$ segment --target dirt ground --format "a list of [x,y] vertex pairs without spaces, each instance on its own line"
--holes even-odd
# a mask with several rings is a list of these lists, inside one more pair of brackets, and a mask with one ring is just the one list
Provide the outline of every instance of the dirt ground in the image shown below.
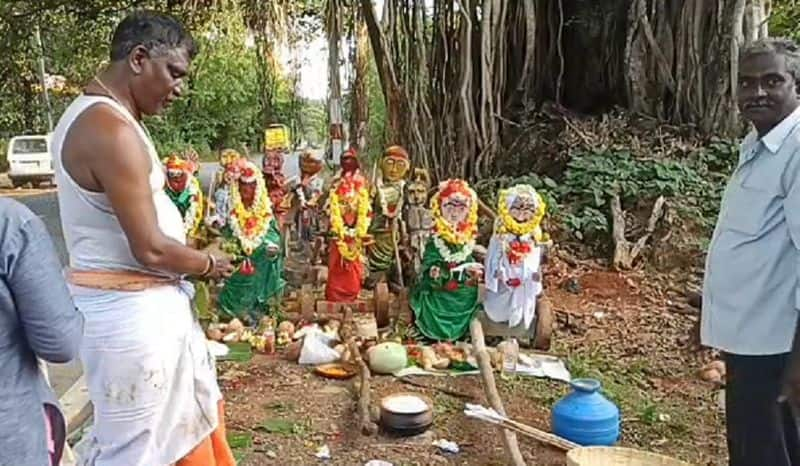
[[[552,353],[565,359],[574,377],[589,376],[602,380],[606,394],[622,407],[622,445],[666,454],[700,465],[720,465],[726,462],[722,413],[718,406],[718,390],[696,378],[696,370],[712,358],[711,353],[693,351],[686,342],[697,315],[685,307],[677,277],[656,276],[642,272],[616,273],[591,263],[568,264],[556,258],[546,270],[546,291],[559,315]],[[396,465],[506,465],[498,430],[462,415],[464,399],[432,389],[417,388],[388,377],[374,377],[373,403],[385,395],[402,391],[421,392],[433,400],[435,417],[433,429],[417,438],[395,439],[385,435],[363,437],[356,426],[354,381],[329,381],[312,374],[310,370],[274,357],[258,356],[246,364],[222,364],[221,375],[227,402],[229,435],[243,459],[242,466],[323,464],[357,466],[372,460],[384,460]],[[509,415],[516,420],[549,431],[550,407],[569,390],[562,382],[525,378],[499,379],[499,389]],[[449,388],[487,405],[478,376],[457,377],[416,379],[428,385]],[[566,464],[563,453],[521,436],[519,440],[528,463],[545,466]],[[460,453],[450,456],[440,453],[431,443],[438,439],[453,440],[461,446]],[[314,456],[319,447],[328,445],[332,458],[324,462]]]

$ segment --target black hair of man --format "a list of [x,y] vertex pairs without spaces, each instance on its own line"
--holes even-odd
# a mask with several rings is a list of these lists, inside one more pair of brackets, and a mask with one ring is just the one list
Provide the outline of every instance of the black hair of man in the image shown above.
[[131,13],[119,23],[113,35],[111,45],[111,61],[114,62],[126,59],[135,48],[141,46],[152,56],[157,56],[171,50],[182,48],[186,50],[191,59],[197,54],[197,45],[188,30],[176,19],[168,15],[151,11],[143,10]]
[[766,54],[772,54],[783,57],[786,65],[786,70],[796,82],[800,82],[800,47],[793,39],[778,37],[771,37],[756,41],[742,48],[739,55],[739,62],[754,55]]

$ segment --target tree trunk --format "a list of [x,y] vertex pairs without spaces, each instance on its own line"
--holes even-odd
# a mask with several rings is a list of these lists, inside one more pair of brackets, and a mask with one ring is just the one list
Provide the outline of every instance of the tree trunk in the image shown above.
[[333,159],[338,162],[342,154],[344,142],[342,111],[341,84],[340,79],[340,43],[342,35],[342,13],[340,0],[327,0],[325,28],[327,33],[328,45],[329,96],[328,100],[330,129],[329,134]]
[[362,151],[366,146],[366,141],[369,104],[368,85],[369,55],[370,51],[368,31],[362,12],[357,11],[353,13],[355,18],[354,33],[355,52],[354,61],[354,78],[352,87],[351,106],[350,139],[350,144]]

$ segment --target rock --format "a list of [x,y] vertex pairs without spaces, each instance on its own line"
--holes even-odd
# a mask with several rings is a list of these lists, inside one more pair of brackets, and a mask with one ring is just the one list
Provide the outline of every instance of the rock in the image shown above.
[[3,173],[1,174],[0,175],[0,189],[13,189],[13,184],[10,178],[7,173]]
[[582,290],[580,283],[577,279],[573,277],[565,281],[562,287],[567,291],[574,294],[580,294]]

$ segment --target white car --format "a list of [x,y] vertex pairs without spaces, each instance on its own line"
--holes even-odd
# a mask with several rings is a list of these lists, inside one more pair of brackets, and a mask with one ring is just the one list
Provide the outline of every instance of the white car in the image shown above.
[[9,165],[9,176],[14,186],[18,187],[30,182],[36,187],[45,182],[54,185],[54,173],[52,156],[50,150],[51,135],[30,135],[28,136],[18,136],[11,139],[8,146],[7,160]]

